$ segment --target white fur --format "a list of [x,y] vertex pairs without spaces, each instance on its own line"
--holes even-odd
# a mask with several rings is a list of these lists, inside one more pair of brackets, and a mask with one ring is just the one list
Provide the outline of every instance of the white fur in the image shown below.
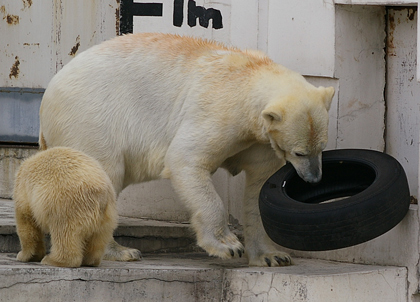
[[320,177],[320,155],[327,139],[328,110],[334,92],[332,88],[317,88],[311,85],[300,75],[274,63],[258,51],[245,51],[202,40],[162,34],[136,34],[116,38],[93,47],[77,56],[53,78],[46,91],[41,105],[40,116],[41,123],[40,142],[42,147],[68,146],[81,150],[97,159],[108,173],[117,193],[130,184],[164,177],[171,179],[174,188],[191,212],[192,225],[197,235],[198,244],[210,254],[223,258],[231,257],[231,253],[242,254],[243,246],[228,229],[226,210],[211,181],[211,174],[220,166],[226,168],[234,175],[243,170],[247,173],[244,203],[245,239],[246,252],[250,265],[287,264],[292,262],[287,254],[277,251],[264,232],[258,210],[258,193],[265,180],[288,160],[293,163],[301,176],[307,181],[316,182]]

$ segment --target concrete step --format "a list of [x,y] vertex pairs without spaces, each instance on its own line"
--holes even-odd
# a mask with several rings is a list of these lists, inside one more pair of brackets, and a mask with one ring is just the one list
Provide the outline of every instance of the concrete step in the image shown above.
[[212,301],[247,302],[259,301],[294,302],[298,301],[315,302],[344,301],[353,302],[407,302],[407,269],[403,267],[386,267],[341,263],[322,260],[295,259],[295,265],[289,267],[263,268],[247,267],[246,259],[222,260],[209,257],[202,253],[144,255],[143,261],[133,262],[117,262],[103,261],[100,267],[94,268],[83,267],[74,269],[43,266],[37,263],[20,263],[15,260],[16,254],[0,254],[0,301],[102,301],[156,301],[187,302],[191,301],[202,302]]
[[209,257],[204,253],[200,253],[188,224],[176,223],[121,217],[119,226],[115,233],[116,240],[124,245],[140,249],[145,259],[138,262],[116,262],[104,261],[99,268],[81,268],[73,269],[42,266],[38,263],[22,263],[15,260],[16,254],[20,249],[14,218],[13,200],[0,200],[0,301],[176,301],[184,302],[193,301],[247,301],[316,302],[343,301],[350,302],[370,301],[399,302],[413,301],[417,279],[413,277],[418,266],[411,268],[404,265],[391,265],[387,266],[345,263],[329,260],[309,259],[295,255],[295,266],[279,268],[248,268],[246,259],[222,260]]
[[[119,227],[114,231],[114,237],[117,242],[123,245],[138,249],[143,253],[189,252],[198,251],[202,251],[196,246],[194,236],[188,224],[182,223],[161,221],[124,217],[119,217]],[[0,198],[0,252],[5,253],[17,253],[20,249],[19,239],[16,233],[16,223],[14,217],[14,201]]]

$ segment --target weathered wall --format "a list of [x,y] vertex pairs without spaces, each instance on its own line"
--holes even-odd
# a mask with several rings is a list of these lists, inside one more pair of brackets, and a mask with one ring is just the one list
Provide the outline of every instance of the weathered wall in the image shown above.
[[101,0],[79,1],[62,0],[46,1],[31,1],[27,0],[19,1],[0,0],[0,35],[1,39],[0,48],[0,87],[45,88],[54,74],[58,71],[78,53],[91,46],[116,35],[116,14],[119,10],[119,0]]
[[[398,103],[395,116],[386,120],[386,116],[390,117],[390,110],[386,111],[384,94],[385,84],[385,9],[382,3],[401,4],[413,4],[412,1],[306,0],[297,2],[272,0],[245,0],[195,1],[195,6],[220,12],[220,20],[211,19],[205,28],[195,17],[195,25],[189,18],[192,8],[188,6],[188,1],[162,0],[162,16],[133,16],[133,32],[158,31],[192,35],[216,40],[243,48],[257,48],[266,52],[276,61],[307,76],[308,80],[316,85],[335,86],[336,92],[330,113],[329,140],[328,149],[343,148],[364,148],[381,150],[385,149],[402,161],[409,151],[411,160],[407,164],[413,196],[417,194],[418,162],[413,161],[419,151],[410,151],[415,147],[407,146],[407,151],[395,150],[402,148],[405,135],[417,137],[413,142],[415,146],[419,133],[414,133],[418,122],[411,117],[405,119],[411,133],[393,132],[393,125],[397,125],[400,117],[417,108],[405,107]],[[56,0],[51,2],[31,1],[10,1],[0,0],[0,34],[2,41],[0,48],[0,67],[0,87],[45,88],[52,76],[77,54],[91,46],[116,35],[118,31],[119,0],[97,0],[82,4],[68,0]],[[120,195],[119,208],[123,215],[158,219],[184,221],[188,216],[167,181],[157,181],[149,183],[131,186]],[[240,219],[243,182],[243,174],[233,178],[223,171],[219,171],[214,177],[217,189],[234,219]],[[1,183],[6,184],[0,190],[2,197],[10,196],[10,173],[3,173],[0,177]],[[377,6],[348,5],[369,3]]]
[[14,179],[16,173],[20,165],[24,159],[36,153],[38,149],[28,148],[0,148],[0,198],[12,198],[13,193]]
[[339,79],[337,126],[337,148],[365,148],[383,151],[385,146],[384,136],[385,126],[385,102],[384,98],[385,80],[385,39],[386,35],[385,28],[385,8],[381,6],[358,6],[336,5],[335,33],[336,49],[335,57],[336,63],[335,77]]
[[413,9],[389,8],[388,13],[387,30],[388,34],[387,39],[387,77],[386,96],[387,112],[386,135],[386,152],[397,158],[403,166],[407,175],[412,195],[418,196],[419,172],[419,152],[420,98],[420,83],[416,80],[417,57],[417,40],[415,39],[417,30],[417,11]]

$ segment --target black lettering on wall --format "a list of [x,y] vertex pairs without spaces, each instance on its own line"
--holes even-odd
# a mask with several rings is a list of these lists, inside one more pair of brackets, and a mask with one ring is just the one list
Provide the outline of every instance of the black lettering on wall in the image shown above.
[[184,14],[183,15],[184,0],[174,0],[173,20],[173,25],[179,27],[181,27],[183,22]]
[[125,34],[133,32],[133,16],[156,16],[161,17],[163,14],[163,3],[134,3],[134,0],[121,0],[120,7],[120,34]]
[[[133,0],[120,0],[120,12],[119,33],[122,34],[133,33],[133,16],[150,16],[163,17],[163,3],[138,3]],[[200,26],[208,28],[210,19],[212,21],[212,28],[217,29],[223,28],[222,15],[219,10],[212,8],[205,8],[201,6],[197,6],[195,0],[189,0],[187,7],[188,13],[187,22],[190,27],[193,27],[197,25],[197,18],[198,18]],[[182,26],[184,18],[184,0],[174,0],[173,13],[173,25],[178,27]]]
[[210,18],[213,20],[212,25],[213,29],[218,29],[223,28],[222,20],[222,16],[220,11],[212,8],[207,9],[201,6],[197,6],[195,0],[188,0],[188,26],[192,27],[196,26],[196,21],[198,17],[199,23],[202,27],[208,28]]

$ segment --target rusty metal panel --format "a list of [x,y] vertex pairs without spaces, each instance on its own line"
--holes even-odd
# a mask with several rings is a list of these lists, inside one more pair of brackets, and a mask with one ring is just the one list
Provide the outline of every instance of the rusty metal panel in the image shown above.
[[0,87],[29,87],[36,88],[45,87],[53,73],[53,67],[51,43],[52,12],[52,8],[51,4],[47,5],[44,1],[14,1],[0,0],[0,35],[1,39],[0,48]]
[[55,0],[53,7],[54,18],[53,22],[57,25],[53,26],[54,31],[52,36],[55,55],[56,71],[59,70],[75,56],[82,51],[105,40],[107,40],[117,35],[119,29],[117,21],[119,20],[119,0],[94,0],[84,1],[62,0],[61,1]]
[[66,0],[40,1],[24,0],[20,1],[0,0],[0,87],[12,87],[45,88],[54,74],[81,51],[112,37],[117,35],[119,16],[119,0],[98,0],[80,1]]

